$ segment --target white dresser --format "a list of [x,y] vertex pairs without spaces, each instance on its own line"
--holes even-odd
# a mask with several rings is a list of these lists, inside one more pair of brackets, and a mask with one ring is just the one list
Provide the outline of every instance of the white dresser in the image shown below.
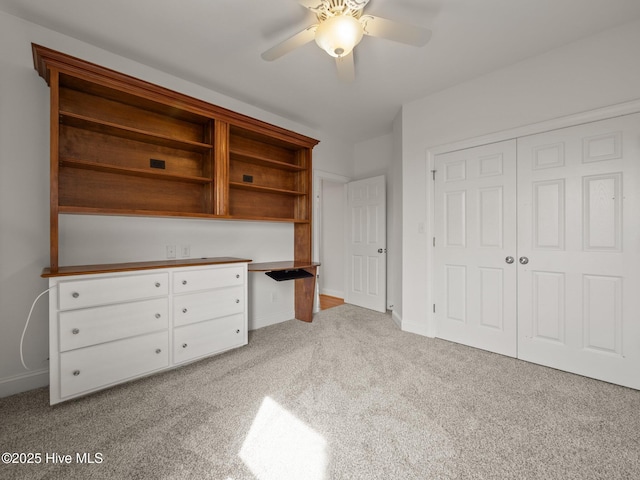
[[54,404],[127,381],[247,344],[248,339],[247,294],[247,264],[250,260],[225,257],[174,262],[155,262],[77,267],[61,267],[55,274],[45,269],[43,276],[48,277],[50,285],[50,403]]

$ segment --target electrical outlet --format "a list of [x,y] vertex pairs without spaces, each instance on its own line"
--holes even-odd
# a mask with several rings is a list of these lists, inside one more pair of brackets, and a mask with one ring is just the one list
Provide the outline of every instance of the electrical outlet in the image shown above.
[[176,246],[174,245],[167,245],[166,248],[166,258],[169,259],[175,259],[176,257]]
[[181,257],[184,258],[190,257],[190,245],[185,245],[181,246]]

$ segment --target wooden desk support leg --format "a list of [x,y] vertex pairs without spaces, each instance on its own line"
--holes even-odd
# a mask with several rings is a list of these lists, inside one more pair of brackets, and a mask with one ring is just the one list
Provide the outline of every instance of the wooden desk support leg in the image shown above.
[[309,323],[313,321],[313,306],[315,295],[316,267],[312,267],[304,269],[314,276],[295,280],[295,318]]

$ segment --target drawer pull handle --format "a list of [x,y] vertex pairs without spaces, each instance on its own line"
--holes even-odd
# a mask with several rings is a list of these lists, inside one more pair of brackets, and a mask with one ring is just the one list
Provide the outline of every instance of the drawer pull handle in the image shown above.
[[75,376],[79,376],[80,374],[80,370],[75,370],[74,372],[73,370],[73,375]]
[[236,278],[239,279],[240,277],[240,275],[238,274],[236,274]]
[[187,343],[183,343],[182,346],[182,348],[187,348],[188,344]]
[[237,329],[236,332],[237,334],[240,333],[240,329]]
[[240,300],[238,299],[237,298],[235,302],[236,304],[240,303]]
[[159,348],[155,350],[156,355],[157,354],[160,354],[162,350]]
[[77,292],[73,292],[72,295],[73,298],[77,298],[79,297],[79,293]]
[[161,314],[160,313],[156,313],[155,316],[156,320],[157,319],[161,318]]
[[182,285],[187,285],[187,280],[183,280],[182,283]]
[[187,308],[183,308],[182,311],[182,313],[187,313],[188,309]]
[[155,285],[158,289],[161,285],[160,282],[156,282]]
[[80,330],[78,328],[74,328],[73,330],[72,328],[72,334],[76,335],[79,334]]

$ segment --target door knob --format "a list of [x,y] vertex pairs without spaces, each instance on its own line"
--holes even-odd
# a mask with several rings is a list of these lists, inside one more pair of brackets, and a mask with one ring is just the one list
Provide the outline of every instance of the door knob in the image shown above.
[[520,264],[524,265],[528,263],[529,261],[529,259],[528,258],[523,256],[524,257],[520,257],[519,260]]
[[514,261],[514,257],[510,256],[508,256],[505,258],[505,262],[508,264],[513,264],[515,260]]
[[380,248],[376,251],[379,253],[386,253],[386,249]]

